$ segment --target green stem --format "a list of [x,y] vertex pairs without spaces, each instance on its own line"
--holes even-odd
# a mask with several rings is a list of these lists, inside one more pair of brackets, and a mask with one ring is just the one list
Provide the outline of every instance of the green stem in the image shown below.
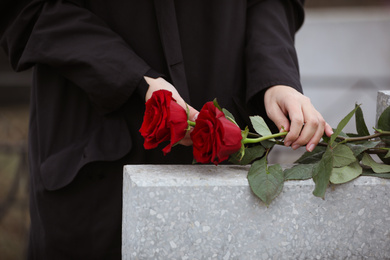
[[194,127],[195,127],[196,123],[193,121],[187,120],[188,125]]
[[387,154],[388,152],[387,150],[375,148],[370,149],[364,151],[367,153],[372,154]]
[[386,136],[390,135],[390,132],[388,131],[381,131],[383,132],[376,133],[372,135],[359,137],[351,137],[345,138],[347,137],[338,136],[337,138],[342,140],[343,143],[357,141],[362,141],[376,138],[382,136]]
[[272,134],[274,135],[265,136],[257,138],[246,138],[244,141],[243,139],[243,144],[253,143],[257,143],[270,139],[279,137],[284,136],[288,134],[288,132],[280,132],[282,133]]

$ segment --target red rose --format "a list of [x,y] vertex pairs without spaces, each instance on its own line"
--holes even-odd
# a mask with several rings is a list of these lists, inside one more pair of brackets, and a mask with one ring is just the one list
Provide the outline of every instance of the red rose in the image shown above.
[[191,138],[193,142],[193,154],[196,161],[202,163],[212,162],[216,165],[221,162],[228,159],[229,156],[241,149],[241,138],[242,140],[241,130],[237,125],[225,118],[224,113],[214,106],[213,102],[208,102],[203,107],[200,112],[196,121],[196,125],[191,134]]
[[146,107],[142,125],[139,131],[144,138],[144,149],[150,149],[155,148],[162,142],[170,140],[170,143],[163,149],[164,155],[171,151],[171,147],[176,143],[183,139],[186,133],[186,129],[188,128],[187,118],[187,114],[184,108],[177,104],[170,91],[164,90],[154,91],[151,98],[146,103]]

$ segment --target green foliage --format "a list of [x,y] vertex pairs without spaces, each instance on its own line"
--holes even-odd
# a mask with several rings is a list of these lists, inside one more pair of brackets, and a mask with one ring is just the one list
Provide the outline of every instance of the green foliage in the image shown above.
[[[245,150],[245,145],[242,143],[240,150],[232,155],[231,155],[229,160],[233,163],[236,164],[242,164],[241,162],[242,160],[245,155],[246,149]],[[249,133],[249,128],[247,127],[246,126],[245,130],[241,131],[242,139],[243,140],[245,140],[247,137]]]
[[378,156],[382,162],[386,164],[390,164],[390,158],[389,157],[385,157],[388,155],[386,154],[387,155],[379,154],[378,154]]
[[213,102],[214,106],[221,111],[222,111],[222,109],[219,104],[216,98],[213,100]]
[[361,176],[379,177],[378,178],[390,179],[390,173],[376,173],[370,168],[366,168],[368,169],[363,169],[363,174],[362,172]]
[[318,146],[311,152],[305,152],[296,162],[296,163],[303,164],[312,164],[319,161],[322,157],[326,150],[326,147],[322,146]]
[[262,146],[259,145],[257,146],[250,147],[245,149],[245,152],[243,156],[241,158],[240,152],[236,152],[238,153],[232,155],[229,160],[232,163],[240,165],[245,165],[249,164],[255,160],[260,158],[264,156],[266,149]]
[[361,175],[363,170],[358,161],[359,160],[355,160],[354,162],[349,165],[343,167],[337,168],[333,168],[330,178],[330,182],[334,184],[340,184],[348,182],[356,178]]
[[[390,107],[389,107],[385,109],[381,115],[378,120],[378,126],[377,124],[378,129],[382,130],[383,131],[390,131]],[[390,145],[390,136],[380,136],[381,139],[385,144]]]
[[[262,141],[261,144],[264,148],[269,149],[271,149],[275,144],[276,143],[268,140],[264,140],[266,141]],[[270,140],[272,140],[271,138]]]
[[356,159],[352,151],[348,146],[344,145],[337,145],[333,150],[333,167],[343,167],[348,165],[355,161],[356,161]]
[[[267,136],[272,135],[272,134],[269,128],[263,118],[259,116],[251,116],[250,119],[253,127],[256,132],[262,136]],[[269,139],[272,141],[274,141],[274,139]]]
[[357,109],[355,113],[355,120],[356,128],[358,136],[366,136],[370,135],[370,134],[367,127],[364,119],[363,112],[360,106],[356,105],[354,106],[358,108]]
[[254,162],[251,167],[248,174],[248,178],[249,184],[253,192],[267,205],[280,194],[283,188],[284,182],[284,176],[283,171],[280,165],[273,165],[268,168],[266,156]]
[[333,152],[328,146],[328,148],[322,157],[318,164],[315,165],[313,169],[313,180],[315,183],[315,188],[313,192],[314,195],[318,197],[324,198],[325,197],[325,193],[329,183],[330,178],[333,168]]
[[[275,141],[274,136],[270,131],[264,120],[258,116],[250,117],[254,130],[263,137],[259,143],[247,142],[250,146],[243,145],[242,152],[231,157],[230,162],[243,165],[253,163],[248,173],[248,180],[253,193],[268,205],[281,193],[285,181],[294,180],[306,180],[312,178],[315,184],[313,194],[318,197],[324,198],[329,184],[340,184],[348,182],[360,176],[370,176],[390,179],[390,108],[386,109],[380,117],[375,134],[370,135],[364,119],[360,105],[356,105],[354,109],[341,120],[331,137],[324,136],[321,143],[311,152],[306,152],[296,161],[296,165],[283,171],[280,165],[267,166],[267,152],[276,144],[284,144],[280,141]],[[356,132],[346,134],[342,131],[355,114]],[[375,152],[385,163],[378,163],[369,155]],[[247,128],[243,133],[243,138],[256,135],[248,133]]]
[[387,154],[383,157],[386,158],[390,158],[390,150],[389,148]]
[[370,167],[376,173],[390,173],[390,165],[382,164],[378,163],[374,160],[373,160],[371,156],[365,153],[361,162],[362,162],[363,165]]
[[379,141],[362,141],[364,142],[352,143],[346,143],[346,144],[352,151],[354,156],[356,157],[366,150],[374,148],[381,142]]
[[[296,161],[296,165],[289,169],[283,170],[279,164],[269,166],[266,158],[274,145],[283,145],[283,138],[288,134],[287,130],[272,134],[264,119],[259,116],[249,117],[255,133],[250,133],[248,126],[241,132],[242,140],[234,145],[234,154],[230,155],[229,161],[234,164],[243,165],[252,164],[247,175],[250,188],[267,206],[281,193],[285,181],[294,180],[306,180],[312,178],[315,184],[313,194],[318,197],[324,198],[329,184],[339,184],[348,182],[362,175],[390,179],[390,107],[386,108],[379,118],[377,127],[374,134],[370,135],[360,105],[355,105],[355,108],[342,119],[330,137],[323,136],[322,140],[312,152],[306,152]],[[221,108],[216,99],[212,102],[215,107],[222,111],[227,119],[237,125],[234,117],[229,111]],[[350,121],[355,114],[356,132],[346,134],[342,131]],[[220,138],[230,138],[229,134],[220,128],[210,132],[221,134]],[[376,154],[385,163],[380,163],[374,160],[370,154]],[[195,126],[197,122],[188,122],[188,126]],[[223,146],[226,150],[221,152],[232,152]],[[187,106],[187,116],[190,108]],[[241,145],[240,150],[236,152],[236,150]]]
[[390,107],[387,107],[382,113],[378,120],[378,128],[385,131],[390,131]]
[[284,177],[286,181],[289,180],[306,180],[312,178],[313,167],[317,164],[297,164],[291,168],[284,170]]
[[343,119],[342,120],[338,125],[336,129],[332,135],[330,139],[329,145],[332,146],[333,146],[333,144],[336,139],[342,131],[343,129],[348,123],[354,114],[355,112],[359,107],[360,106],[356,106],[354,110],[353,110]]
[[222,111],[225,115],[225,117],[234,122],[235,122],[235,118],[234,117],[227,109],[223,108],[222,107]]

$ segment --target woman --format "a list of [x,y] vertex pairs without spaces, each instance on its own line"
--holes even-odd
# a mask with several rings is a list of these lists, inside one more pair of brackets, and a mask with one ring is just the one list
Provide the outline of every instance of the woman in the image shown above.
[[179,104],[189,103],[192,120],[204,103],[217,97],[220,104],[237,116],[240,126],[245,127],[247,115],[254,114],[267,115],[279,130],[283,127],[289,131],[284,143],[295,149],[305,144],[310,152],[316,146],[324,132],[329,136],[332,130],[306,97],[301,94],[298,64],[294,46],[294,35],[303,22],[302,2],[295,0],[233,0],[229,1],[217,0],[164,0],[123,1],[83,0],[26,0],[22,1],[4,0],[0,9],[2,20],[0,26],[1,44],[16,72],[34,67],[31,101],[29,152],[31,179],[31,229],[29,259],[119,259],[121,252],[121,207],[122,165],[127,164],[164,163],[192,163],[191,141],[186,138],[165,157],[159,149],[145,151],[142,147],[143,140],[138,131],[142,122],[145,101],[158,89],[169,89]]

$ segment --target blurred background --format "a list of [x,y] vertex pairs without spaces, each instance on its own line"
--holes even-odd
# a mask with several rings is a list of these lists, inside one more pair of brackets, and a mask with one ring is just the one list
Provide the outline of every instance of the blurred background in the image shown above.
[[[309,97],[316,108],[333,128],[353,109],[356,103],[361,105],[368,129],[372,134],[376,121],[376,103],[378,90],[390,90],[390,0],[307,0],[305,23],[296,36],[296,47],[300,64],[301,79],[305,95]],[[297,151],[278,146],[271,152],[269,162],[274,163],[278,162],[291,163],[298,159],[306,148],[301,148]],[[356,132],[353,118],[349,124],[344,128],[344,132]]]
[[[355,103],[361,104],[369,129],[375,125],[377,90],[390,90],[390,0],[307,0],[305,24],[298,33],[296,37],[296,45],[300,62],[301,76],[305,94],[311,98],[312,102],[330,124],[335,127],[344,116],[354,108]],[[27,138],[31,71],[19,73],[13,72],[8,63],[6,56],[1,49],[0,54],[0,259],[24,259],[26,253],[29,222],[28,209],[28,183],[27,148],[26,144]],[[278,146],[271,154],[270,162],[291,163],[303,153],[304,149],[293,151]],[[348,125],[346,131],[354,131],[353,126]]]

